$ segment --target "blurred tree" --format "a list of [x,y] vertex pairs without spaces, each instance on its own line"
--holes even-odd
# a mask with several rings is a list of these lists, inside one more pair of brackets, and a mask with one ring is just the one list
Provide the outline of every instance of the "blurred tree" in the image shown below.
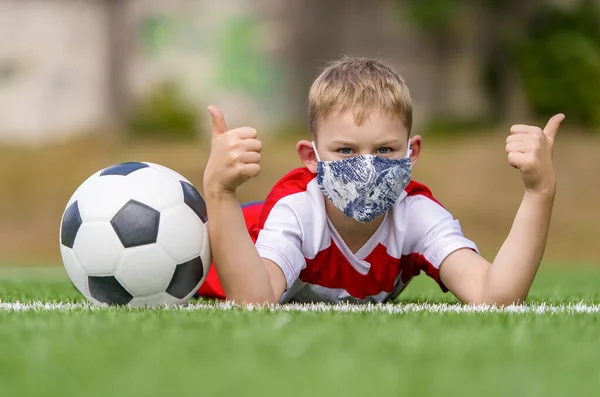
[[[509,119],[509,120],[526,119],[531,110],[536,117],[544,118],[555,112],[566,112],[574,122],[600,128],[600,7],[597,0],[530,1],[512,0],[485,0],[481,1],[455,0],[395,0],[397,4],[405,6],[412,20],[432,42],[441,55],[457,49],[457,33],[463,24],[476,24],[477,28],[469,32],[478,35],[479,49],[478,54],[482,59],[481,81],[485,86],[492,120]],[[469,15],[470,20],[465,20],[464,15]]]
[[468,0],[394,0],[400,5],[405,5],[407,12],[411,19],[423,32],[435,46],[437,52],[446,59],[458,56],[452,52],[464,51],[464,46],[460,42],[462,34],[462,41],[475,40],[477,49],[473,55],[480,58],[479,82],[483,85],[489,106],[488,117],[490,121],[523,119],[529,117],[529,108],[523,92],[518,69],[511,52],[511,44],[515,39],[523,36],[532,17],[539,9],[545,7],[545,1],[497,0],[472,1]]
[[594,0],[581,0],[575,7],[566,10],[552,9],[543,10],[533,18],[523,39],[515,42],[515,54],[528,96],[535,111],[540,115],[561,112],[565,112],[570,119],[582,125],[592,127],[593,131],[600,131],[600,5]]
[[[321,1],[317,0],[307,0],[300,2],[289,2],[289,12],[291,24],[290,31],[294,32],[294,46],[290,46],[288,56],[290,60],[291,74],[295,79],[291,83],[292,95],[298,98],[306,98],[310,85],[324,64],[339,55],[344,51],[343,44],[343,24],[340,14],[349,9],[354,10],[360,4],[355,0],[350,0],[346,2],[338,0]],[[304,100],[295,102],[296,107],[293,111],[293,120],[300,120],[305,124],[306,116],[306,105]],[[290,130],[306,130],[306,124],[298,126],[290,126]]]
[[103,0],[105,5],[108,37],[107,38],[108,47],[107,68],[108,72],[106,90],[107,88],[107,99],[108,119],[113,128],[118,129],[123,126],[124,122],[128,116],[130,106],[129,101],[128,78],[127,73],[131,50],[131,39],[133,35],[130,24],[129,5],[131,0]]
[[493,122],[507,119],[512,121],[525,120],[530,117],[530,107],[523,88],[521,73],[512,53],[512,43],[525,36],[526,30],[533,15],[544,5],[544,1],[496,0],[486,0],[482,21],[483,32],[482,37],[481,55],[483,59],[484,68],[482,72],[483,83],[487,90],[488,98],[491,102],[492,116]]

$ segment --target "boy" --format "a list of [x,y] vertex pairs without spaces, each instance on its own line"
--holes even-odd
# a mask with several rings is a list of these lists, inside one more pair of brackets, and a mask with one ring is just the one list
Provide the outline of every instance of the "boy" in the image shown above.
[[510,165],[519,169],[526,192],[510,232],[492,264],[482,258],[473,242],[464,237],[458,221],[435,200],[426,186],[410,180],[412,167],[418,162],[423,139],[417,135],[411,137],[412,107],[409,91],[403,79],[390,67],[376,60],[361,58],[346,58],[330,64],[314,82],[309,93],[309,120],[314,142],[299,141],[296,150],[305,167],[291,171],[276,184],[264,203],[241,208],[235,190],[247,180],[258,175],[262,148],[255,129],[245,127],[227,130],[222,113],[215,107],[208,107],[213,123],[211,154],[204,174],[204,192],[209,220],[208,226],[215,268],[200,291],[200,295],[224,298],[240,303],[323,302],[380,302],[396,298],[412,278],[422,270],[466,304],[510,305],[526,299],[543,255],[546,242],[556,186],[552,160],[553,141],[564,115],[553,116],[543,130],[535,126],[513,125],[505,147]]

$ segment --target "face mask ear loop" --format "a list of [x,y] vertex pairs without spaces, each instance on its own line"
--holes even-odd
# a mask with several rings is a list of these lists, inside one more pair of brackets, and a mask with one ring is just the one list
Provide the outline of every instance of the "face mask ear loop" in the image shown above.
[[410,157],[412,153],[412,149],[410,147],[410,140],[409,140],[407,149],[406,158],[410,158]]
[[317,161],[321,161],[316,148],[314,141],[311,142],[317,159]]

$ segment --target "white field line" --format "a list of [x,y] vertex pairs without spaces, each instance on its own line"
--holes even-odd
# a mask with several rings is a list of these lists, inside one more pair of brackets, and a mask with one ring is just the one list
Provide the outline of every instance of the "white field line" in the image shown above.
[[[251,311],[286,312],[357,313],[374,313],[397,314],[421,313],[494,313],[529,314],[600,314],[600,304],[590,304],[581,302],[556,305],[548,304],[530,304],[501,307],[437,303],[375,304],[366,304],[362,305],[345,303],[334,305],[320,303],[312,304],[293,304],[273,305],[265,307],[257,306],[246,306],[242,307],[229,303],[218,303],[214,304],[200,303],[193,303],[183,306],[143,309],[147,310],[201,311],[221,310],[226,311],[230,310]],[[98,311],[107,310],[108,306],[101,306],[88,303],[33,302],[6,302],[0,301],[0,312],[48,311],[53,312],[84,311]]]

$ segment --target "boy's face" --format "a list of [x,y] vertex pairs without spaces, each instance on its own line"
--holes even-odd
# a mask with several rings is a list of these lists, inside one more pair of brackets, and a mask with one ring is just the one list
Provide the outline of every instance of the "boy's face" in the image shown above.
[[[319,127],[315,134],[315,143],[320,159],[324,161],[337,160],[363,154],[370,154],[393,159],[405,158],[409,144],[412,150],[411,158],[414,166],[419,155],[421,146],[421,137],[415,136],[409,141],[408,132],[403,122],[398,118],[374,113],[360,126],[356,125],[352,111],[341,114],[331,116],[319,123]],[[316,156],[310,142],[306,141],[300,141],[297,146],[298,155],[312,173],[316,173]]]

